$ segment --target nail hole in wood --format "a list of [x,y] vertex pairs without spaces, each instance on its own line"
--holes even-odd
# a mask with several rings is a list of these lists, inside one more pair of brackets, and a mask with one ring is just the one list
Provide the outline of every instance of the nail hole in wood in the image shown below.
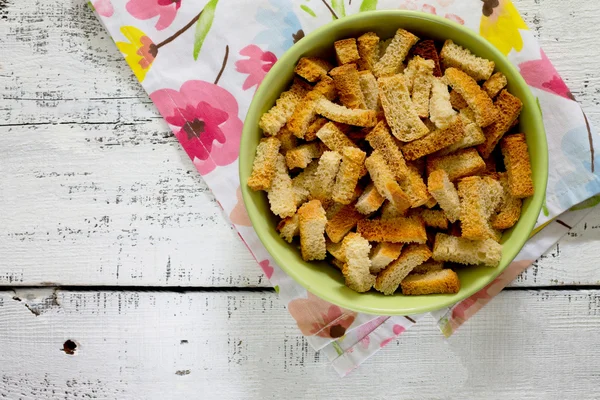
[[73,341],[72,340],[68,340],[64,342],[63,346],[63,350],[66,354],[70,355],[74,355],[77,348],[77,344]]

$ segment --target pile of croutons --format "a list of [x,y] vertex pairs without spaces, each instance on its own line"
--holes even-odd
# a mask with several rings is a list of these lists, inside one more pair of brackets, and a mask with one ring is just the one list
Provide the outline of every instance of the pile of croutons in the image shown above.
[[348,287],[358,292],[374,289],[390,296],[400,288],[405,295],[457,293],[461,283],[453,268],[460,264],[496,267],[502,257],[501,232],[512,227],[520,218],[522,199],[534,194],[528,147],[523,133],[508,133],[517,126],[523,102],[506,91],[507,79],[501,72],[494,73],[495,64],[448,40],[443,45],[431,40],[423,40],[403,29],[398,29],[393,39],[382,40],[373,32],[334,42],[337,66],[322,58],[302,57],[295,68],[296,77],[288,90],[282,93],[272,108],[261,117],[259,124],[265,135],[257,147],[252,173],[247,183],[251,189],[266,191],[272,212],[282,219],[277,228],[282,238],[291,243],[299,236],[301,254],[305,261],[327,259],[342,272]]

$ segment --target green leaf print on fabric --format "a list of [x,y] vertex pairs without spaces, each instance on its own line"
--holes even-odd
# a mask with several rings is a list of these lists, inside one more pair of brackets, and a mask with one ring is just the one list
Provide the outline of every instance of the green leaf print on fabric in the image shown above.
[[316,17],[317,16],[313,10],[309,7],[305,5],[301,5],[300,8],[308,14],[312,16],[312,17]]
[[205,39],[212,25],[218,0],[212,0],[207,3],[202,12],[200,16],[196,25],[193,54],[194,60],[197,60],[201,49]]
[[332,0],[332,7],[337,14],[339,18],[346,16],[344,1],[345,0]]
[[361,12],[370,11],[376,10],[377,6],[378,0],[363,0],[360,7],[359,11]]
[[599,195],[592,197],[574,206],[569,210],[573,211],[582,210],[584,209],[591,208],[599,204],[600,204],[600,195]]

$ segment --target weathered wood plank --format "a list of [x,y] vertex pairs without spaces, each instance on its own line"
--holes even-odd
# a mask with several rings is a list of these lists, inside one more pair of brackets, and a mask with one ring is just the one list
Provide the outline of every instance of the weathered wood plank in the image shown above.
[[[504,292],[446,343],[432,321],[427,318],[379,353],[347,378],[339,379],[323,357],[312,352],[284,308],[272,293],[74,292],[42,292],[0,292],[0,346],[2,353],[0,368],[0,397],[14,399],[87,398],[142,398],[146,399],[195,398],[202,392],[202,398],[238,399],[247,398],[332,398],[388,398],[390,392],[400,399],[421,398],[595,398],[600,371],[595,350],[600,344],[600,291],[520,291]],[[65,354],[63,344],[71,339],[77,346],[73,355]]]

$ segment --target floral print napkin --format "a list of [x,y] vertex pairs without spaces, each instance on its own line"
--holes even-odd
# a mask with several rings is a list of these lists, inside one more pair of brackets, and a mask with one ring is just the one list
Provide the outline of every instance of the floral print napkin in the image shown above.
[[550,170],[546,199],[533,236],[509,267],[493,282],[476,294],[452,307],[433,313],[444,335],[449,336],[564,235],[600,201],[600,177],[597,172],[600,138],[511,2],[507,0],[253,0],[92,0],[90,4],[115,41],[118,48],[204,179],[275,289],[312,347],[325,353],[338,373],[343,376],[359,366],[362,362],[419,321],[422,315],[399,317],[375,316],[345,310],[319,299],[296,283],[279,268],[261,244],[252,228],[241,198],[237,159],[244,117],[257,87],[283,52],[317,27],[350,14],[385,9],[407,9],[436,14],[465,25],[490,41],[517,66],[539,102],[547,132],[550,157]]

